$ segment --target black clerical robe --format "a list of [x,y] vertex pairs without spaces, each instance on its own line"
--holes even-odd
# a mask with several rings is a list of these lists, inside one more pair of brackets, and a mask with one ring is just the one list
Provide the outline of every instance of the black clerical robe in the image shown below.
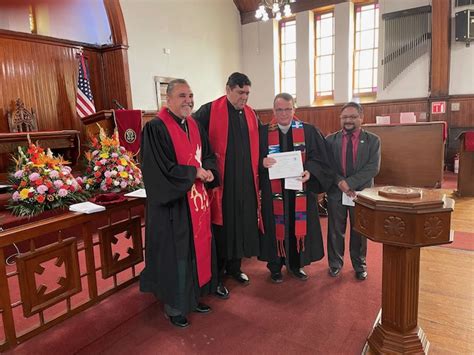
[[[248,125],[243,110],[236,110],[228,101],[227,105],[229,118],[227,146],[225,165],[222,208],[223,212],[223,226],[213,225],[218,257],[229,260],[259,255],[259,237],[256,194],[252,171]],[[209,126],[212,102],[203,105],[193,116],[209,133]]]
[[[309,171],[311,175],[310,179],[306,184],[307,197],[306,201],[307,209],[307,233],[304,239],[304,250],[300,248],[300,253],[295,255],[299,260],[288,263],[302,267],[323,258],[324,252],[320,222],[319,218],[317,194],[326,191],[332,182],[333,174],[329,166],[325,140],[320,131],[311,125],[303,123],[306,149],[306,160],[304,164],[304,169]],[[277,243],[275,233],[272,193],[268,170],[261,163],[259,176],[262,198],[262,215],[264,224],[265,234],[260,240],[260,260],[271,262],[278,262],[280,258],[277,253]],[[289,246],[289,242],[296,243],[295,236],[295,191],[283,189],[285,225],[285,244],[286,254],[289,258],[294,257],[296,246]],[[292,128],[285,135],[279,128],[279,140],[281,152],[294,150],[293,145]],[[263,125],[260,130],[260,146],[261,162],[268,154],[268,125]]]
[[[212,270],[213,277],[210,282],[200,288],[198,282],[196,260],[193,243],[193,232],[186,191],[190,190],[196,178],[196,167],[177,164],[175,150],[168,131],[164,123],[159,119],[154,119],[146,124],[142,132],[141,155],[141,165],[147,197],[145,247],[145,267],[140,276],[140,289],[144,292],[151,292],[164,303],[179,311],[184,315],[195,309],[200,296],[215,291],[216,281],[214,277],[216,271],[214,242],[212,253]],[[210,148],[205,131],[199,126],[202,146],[202,167],[213,172],[215,179],[213,185],[218,183],[218,175],[215,163],[215,157]],[[178,118],[173,116],[184,130],[185,126]]]

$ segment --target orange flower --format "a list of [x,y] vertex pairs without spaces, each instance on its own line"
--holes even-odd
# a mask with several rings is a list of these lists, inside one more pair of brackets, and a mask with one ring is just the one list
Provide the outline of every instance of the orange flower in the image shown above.
[[43,195],[37,195],[35,199],[36,199],[37,202],[42,203],[45,201],[45,196]]

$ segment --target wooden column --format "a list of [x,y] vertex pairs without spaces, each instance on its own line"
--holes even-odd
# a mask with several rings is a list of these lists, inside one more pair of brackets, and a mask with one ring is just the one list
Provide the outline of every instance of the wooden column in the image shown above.
[[417,326],[418,310],[420,248],[409,248],[383,245],[383,254],[382,310],[382,322],[377,325],[368,341],[370,348],[378,353],[392,352],[403,353],[423,353],[428,350],[429,343],[422,329]]

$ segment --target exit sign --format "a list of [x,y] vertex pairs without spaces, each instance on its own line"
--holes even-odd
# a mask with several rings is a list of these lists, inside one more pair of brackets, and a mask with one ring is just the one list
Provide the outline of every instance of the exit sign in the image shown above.
[[434,114],[444,114],[446,111],[446,102],[444,101],[438,101],[436,102],[432,102],[431,105],[431,113]]

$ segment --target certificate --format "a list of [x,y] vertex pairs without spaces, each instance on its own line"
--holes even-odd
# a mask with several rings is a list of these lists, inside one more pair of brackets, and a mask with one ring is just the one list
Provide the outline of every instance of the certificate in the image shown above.
[[301,151],[291,151],[279,153],[270,154],[267,156],[276,160],[276,162],[273,166],[269,168],[269,176],[270,180],[291,177],[295,177],[300,176],[303,172],[303,168]]
[[301,177],[291,177],[289,178],[285,178],[285,183],[284,185],[285,189],[289,190],[293,190],[298,191],[303,190],[303,185]]

